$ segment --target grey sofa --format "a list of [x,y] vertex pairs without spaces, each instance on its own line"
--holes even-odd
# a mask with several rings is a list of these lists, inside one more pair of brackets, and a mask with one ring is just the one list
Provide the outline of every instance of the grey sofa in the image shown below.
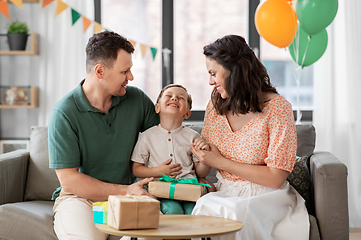
[[[51,195],[55,188],[60,186],[54,171],[48,168],[47,127],[34,127],[31,132],[30,139],[30,151],[20,150],[0,155],[0,239],[9,240],[46,240],[57,239],[53,229],[53,217]],[[297,131],[298,139],[297,156],[310,156],[309,160],[310,178],[312,185],[312,196],[310,222],[310,239],[334,240],[339,239],[349,239],[347,183],[347,167],[329,152],[314,152],[315,140],[315,130],[312,125],[297,125]],[[200,132],[203,124],[188,125]],[[214,172],[209,175],[210,181],[215,181]],[[108,239],[119,239],[119,237],[111,236]]]

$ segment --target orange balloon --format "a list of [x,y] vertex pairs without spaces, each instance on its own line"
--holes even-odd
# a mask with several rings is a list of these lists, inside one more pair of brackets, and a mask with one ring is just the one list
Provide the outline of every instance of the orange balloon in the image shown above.
[[294,10],[288,2],[284,0],[266,0],[257,7],[255,14],[255,22],[256,28],[258,32],[265,40],[274,45],[280,48],[285,48],[291,44],[296,34],[297,28],[297,18]]

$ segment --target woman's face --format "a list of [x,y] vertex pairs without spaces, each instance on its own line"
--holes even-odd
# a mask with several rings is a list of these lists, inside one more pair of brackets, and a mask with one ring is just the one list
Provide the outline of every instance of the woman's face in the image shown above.
[[214,86],[220,94],[223,99],[225,99],[229,97],[229,96],[225,89],[225,83],[227,76],[228,78],[229,73],[230,72],[225,69],[215,60],[207,57],[206,60],[206,67],[208,71],[209,75],[210,73],[209,85]]

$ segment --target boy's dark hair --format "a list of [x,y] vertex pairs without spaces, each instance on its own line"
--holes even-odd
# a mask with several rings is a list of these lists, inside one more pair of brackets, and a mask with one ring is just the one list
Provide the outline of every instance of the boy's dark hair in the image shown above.
[[190,111],[192,107],[192,100],[191,96],[188,92],[186,88],[184,86],[177,84],[170,84],[166,86],[162,89],[157,98],[156,103],[159,103],[160,98],[163,96],[164,91],[168,89],[173,87],[177,87],[181,88],[185,90],[188,96],[187,100],[189,109]]
[[132,54],[135,50],[132,44],[125,38],[114,32],[104,31],[93,35],[89,40],[86,47],[86,70],[88,74],[96,64],[101,63],[110,69],[112,67],[114,62],[117,58],[118,53],[119,49],[123,49],[128,53]]
[[212,102],[218,114],[224,115],[225,113],[229,111],[234,114],[245,114],[249,112],[261,112],[264,103],[262,97],[264,92],[272,92],[277,93],[276,88],[271,84],[269,76],[266,69],[256,56],[253,51],[248,45],[243,37],[235,35],[227,35],[204,47],[203,52],[205,56],[218,62],[229,74],[225,81],[225,89],[229,96],[229,97],[223,100],[216,89],[213,90],[211,97]]

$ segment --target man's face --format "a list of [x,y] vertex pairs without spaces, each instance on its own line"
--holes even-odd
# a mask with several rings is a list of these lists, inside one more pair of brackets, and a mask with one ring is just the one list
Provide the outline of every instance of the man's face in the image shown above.
[[114,62],[112,67],[105,67],[103,78],[104,82],[104,86],[107,90],[112,96],[124,96],[126,93],[126,88],[128,81],[132,81],[134,79],[133,75],[131,71],[131,67],[133,66],[132,59],[132,55],[121,48],[118,52],[117,58]]

